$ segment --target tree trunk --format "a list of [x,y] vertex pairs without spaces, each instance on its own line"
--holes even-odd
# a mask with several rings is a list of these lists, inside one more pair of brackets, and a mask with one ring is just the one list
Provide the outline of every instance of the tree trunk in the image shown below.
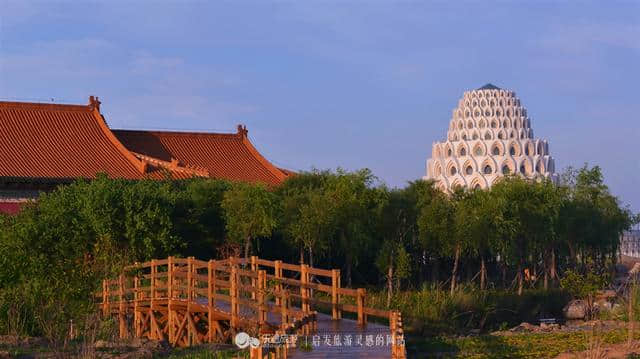
[[[314,263],[313,258],[313,249],[311,246],[309,249],[309,267],[313,268]],[[312,284],[315,280],[315,277],[312,273],[309,278],[309,279]],[[312,287],[310,290],[310,294],[313,299],[314,294],[314,290]]]
[[503,261],[501,266],[502,270],[502,282],[503,288],[506,288],[507,286],[507,267],[505,263]]
[[432,265],[432,272],[431,274],[433,283],[437,283],[439,280],[439,260],[436,256],[436,258],[434,258]]
[[299,251],[299,264],[304,264],[304,250],[303,246],[300,246]]
[[523,287],[523,277],[522,270],[523,272],[522,263],[522,259],[519,259],[518,264],[518,272],[517,276],[518,282],[518,292],[517,290],[518,295],[522,295]]
[[420,264],[421,262],[420,268],[421,272],[420,283],[426,281],[426,276],[427,270],[426,266],[427,262],[426,257],[426,250],[423,249],[422,253],[422,257],[420,259]]
[[388,289],[387,298],[387,308],[390,306],[391,302],[393,286],[392,284],[393,270],[393,269],[391,262],[388,268],[387,279],[387,291]]
[[352,287],[352,252],[347,244],[347,240],[346,236],[344,232],[341,232],[340,235],[341,239],[341,243],[342,243],[346,250],[345,256],[346,266],[346,273],[345,273],[347,281],[347,287]]
[[245,241],[244,254],[245,261],[245,265],[247,265],[249,263],[248,261],[251,244],[251,238],[249,237],[247,237]]
[[549,275],[547,270],[545,268],[544,275],[544,290],[547,291],[548,289],[548,279]]
[[554,249],[552,249],[551,252],[551,257],[550,274],[550,278],[552,281],[558,277],[557,274],[556,258]]
[[450,293],[452,296],[456,287],[456,279],[457,273],[460,254],[460,244],[456,245],[455,253],[454,264],[452,271],[451,282]]
[[481,265],[480,282],[480,286],[481,290],[484,290],[486,285],[486,275],[487,273],[485,260],[484,256],[481,256]]
[[571,267],[575,268],[577,264],[577,254],[572,244],[572,241],[570,237],[567,243],[569,251],[570,267]]

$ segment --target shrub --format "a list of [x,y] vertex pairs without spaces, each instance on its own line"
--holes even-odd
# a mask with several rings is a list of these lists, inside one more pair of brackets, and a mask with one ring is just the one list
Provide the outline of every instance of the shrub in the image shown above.
[[[435,335],[465,333],[472,329],[479,329],[487,331],[500,330],[517,325],[522,322],[529,322],[536,323],[541,317],[561,317],[563,308],[571,297],[563,290],[526,290],[520,296],[515,293],[505,291],[491,290],[482,291],[470,286],[464,286],[457,290],[451,295],[449,291],[437,286],[426,286],[418,291],[408,291],[397,294],[393,297],[391,308],[400,310],[404,313],[408,331],[420,335]],[[368,304],[385,309],[386,293],[377,292],[368,297]]]

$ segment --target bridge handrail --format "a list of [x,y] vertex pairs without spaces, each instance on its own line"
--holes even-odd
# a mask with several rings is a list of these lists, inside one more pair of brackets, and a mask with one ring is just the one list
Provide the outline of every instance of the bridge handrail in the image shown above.
[[[216,307],[215,300],[229,303],[232,326],[247,318],[241,318],[238,307],[242,305],[255,309],[258,318],[253,321],[261,325],[266,323],[266,312],[283,313],[281,333],[297,321],[304,321],[308,317],[314,317],[316,312],[312,311],[311,304],[331,306],[333,319],[342,319],[342,311],[356,313],[358,324],[365,325],[369,316],[388,319],[393,340],[392,357],[403,358],[404,346],[397,343],[397,338],[403,338],[401,312],[366,307],[366,290],[362,288],[345,288],[341,286],[340,269],[329,270],[310,267],[305,264],[297,265],[263,259],[254,256],[247,260],[235,257],[219,260],[202,261],[191,257],[158,259],[126,266],[117,279],[103,279],[102,291],[95,294],[106,316],[115,310],[119,315],[132,306],[137,306],[140,301],[163,301],[184,300],[189,303],[194,302],[199,298],[207,299],[207,306]],[[330,301],[313,297],[313,290],[330,295]],[[314,283],[311,277],[323,277],[330,280],[330,284]],[[292,298],[300,303],[300,310],[288,307]],[[342,297],[351,297],[356,304],[342,303]],[[299,279],[287,277],[285,271],[299,274]],[[275,305],[267,303],[267,297],[273,297]],[[290,317],[294,321],[283,320]],[[121,334],[123,324],[121,320]]]

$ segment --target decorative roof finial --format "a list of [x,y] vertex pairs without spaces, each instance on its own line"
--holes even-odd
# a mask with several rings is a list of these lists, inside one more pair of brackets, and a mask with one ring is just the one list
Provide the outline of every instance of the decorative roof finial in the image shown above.
[[499,90],[502,89],[490,83],[488,83],[483,86],[477,89],[478,90]]
[[100,106],[101,102],[100,102],[98,97],[93,95],[89,97],[89,105],[92,109],[96,109],[99,113],[100,109]]
[[246,127],[246,125],[239,124],[237,127],[237,133],[243,137],[247,137],[248,133],[248,131]]

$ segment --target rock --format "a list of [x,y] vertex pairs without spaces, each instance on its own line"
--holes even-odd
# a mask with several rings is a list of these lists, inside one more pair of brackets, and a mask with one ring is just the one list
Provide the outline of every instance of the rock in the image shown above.
[[470,335],[473,336],[478,336],[480,334],[481,330],[479,329],[474,329],[470,330]]
[[155,340],[147,340],[142,347],[153,351],[165,351],[171,349],[171,347],[167,341],[165,340],[161,341]]
[[0,351],[0,359],[7,359],[11,358],[11,356],[8,351]]
[[94,344],[94,348],[97,349],[107,349],[116,348],[120,346],[115,343],[110,342],[103,340],[97,340]]
[[118,355],[118,359],[128,359],[147,358],[153,358],[153,352],[148,349],[142,348],[135,351],[128,353]]
[[511,332],[530,332],[539,331],[540,327],[530,324],[531,323],[522,322],[521,324],[515,327],[510,329]]
[[570,320],[581,319],[585,319],[587,311],[587,307],[586,303],[582,300],[573,300],[567,304],[563,309],[563,313],[566,319]]
[[560,325],[556,323],[548,323],[550,324],[545,323],[541,323],[540,325],[540,329],[544,331],[552,331],[560,329]]

